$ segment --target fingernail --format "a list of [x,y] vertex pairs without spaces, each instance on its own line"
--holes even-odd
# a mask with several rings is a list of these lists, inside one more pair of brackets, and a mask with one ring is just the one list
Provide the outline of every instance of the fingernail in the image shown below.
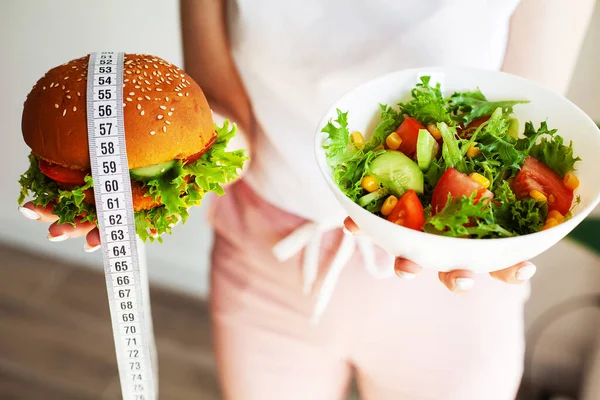
[[69,238],[67,234],[62,234],[57,236],[53,236],[49,232],[47,237],[50,242],[58,242],[67,240]]
[[344,233],[344,234],[348,235],[352,235],[352,232],[346,228],[345,224],[343,227],[342,225],[342,229]]
[[29,219],[33,220],[37,220],[40,219],[40,215],[36,212],[30,209],[21,206],[18,210],[20,211],[22,215]]
[[528,280],[536,273],[537,269],[535,265],[531,263],[528,263],[522,267],[517,271],[516,276],[517,279],[523,281]]
[[470,278],[458,278],[456,279],[455,280],[455,286],[458,290],[462,291],[466,291],[470,290],[473,286],[474,284],[474,280]]
[[399,278],[406,280],[412,280],[416,278],[416,274],[404,271],[397,271],[396,273]]
[[88,253],[92,253],[101,248],[101,245],[91,246],[86,242],[84,244],[84,251]]

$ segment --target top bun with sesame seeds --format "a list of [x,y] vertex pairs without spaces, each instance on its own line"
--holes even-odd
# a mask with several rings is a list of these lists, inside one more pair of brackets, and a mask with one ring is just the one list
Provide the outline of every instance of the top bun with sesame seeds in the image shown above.
[[[126,54],[124,62],[124,78],[123,99],[125,132],[128,160],[130,169],[158,164],[177,159],[183,159],[203,151],[210,143],[215,134],[211,110],[201,88],[183,70],[160,58],[150,55]],[[87,75],[89,55],[68,62],[50,70],[36,83],[26,99],[22,116],[22,131],[25,142],[37,156],[49,162],[77,170],[88,170],[90,166],[86,112]]]

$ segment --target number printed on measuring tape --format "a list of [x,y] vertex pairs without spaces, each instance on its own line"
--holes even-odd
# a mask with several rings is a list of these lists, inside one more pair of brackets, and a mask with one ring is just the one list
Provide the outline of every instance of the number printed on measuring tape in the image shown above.
[[114,100],[105,100],[103,101],[94,101],[93,111],[94,113],[94,118],[101,118],[110,117],[116,115],[117,109],[117,102]]
[[101,161],[100,157],[104,156],[121,155],[120,146],[118,139],[112,137],[110,138],[95,138],[94,143],[96,146],[95,150],[96,156]]
[[116,86],[109,86],[103,87],[105,86],[101,87],[94,87],[94,92],[93,99],[96,100],[108,100],[115,99],[116,97]]
[[107,156],[102,158],[102,160],[99,164],[99,167],[104,175],[118,174],[122,174],[122,166],[118,157],[116,156]]
[[100,180],[101,194],[112,193],[112,194],[123,191],[124,185],[124,178],[122,174],[120,175],[115,175],[101,176]]
[[87,106],[88,140],[92,175],[94,182],[94,194],[102,247],[107,287],[123,400],[156,400],[149,349],[150,332],[145,320],[141,285],[133,203],[126,150],[123,116],[123,53],[111,52],[91,53],[88,69]]
[[110,259],[110,268],[111,272],[124,272],[130,270],[132,261],[133,260],[129,257],[116,257]]
[[94,133],[96,137],[107,137],[112,135],[116,135],[118,134],[116,130],[117,124],[117,118],[99,118],[94,120]]
[[126,215],[123,211],[108,211],[103,213],[104,226],[117,226],[126,225],[128,222]]
[[134,298],[136,295],[136,291],[134,286],[130,286],[132,287],[124,287],[116,288],[115,291],[115,296],[119,298],[120,299],[127,299]]

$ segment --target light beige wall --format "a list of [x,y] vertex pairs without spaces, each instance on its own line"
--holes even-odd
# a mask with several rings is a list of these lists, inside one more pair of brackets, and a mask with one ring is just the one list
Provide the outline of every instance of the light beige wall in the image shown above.
[[600,122],[600,0],[591,21],[587,36],[583,46],[577,66],[567,96],[576,104],[592,117],[595,121]]

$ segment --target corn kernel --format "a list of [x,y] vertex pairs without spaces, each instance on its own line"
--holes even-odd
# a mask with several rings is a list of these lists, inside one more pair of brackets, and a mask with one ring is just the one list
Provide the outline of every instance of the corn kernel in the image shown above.
[[392,195],[390,195],[385,201],[382,206],[380,211],[382,215],[387,216],[390,214],[398,202],[398,198]]
[[529,196],[534,199],[538,201],[547,201],[547,197],[541,192],[537,190],[533,190],[529,192]]
[[370,176],[365,176],[361,181],[361,185],[366,191],[371,192],[377,190],[378,186],[377,182],[376,182],[375,178],[374,178]]
[[574,190],[578,188],[580,183],[579,180],[575,175],[571,173],[567,173],[564,178],[565,187],[566,185],[570,190]]
[[402,140],[399,135],[395,132],[392,132],[391,134],[387,136],[386,140],[386,144],[389,149],[396,150],[401,146]]
[[551,218],[547,220],[545,224],[542,228],[542,230],[544,230],[549,229],[558,225],[558,221],[552,218]]
[[351,136],[353,142],[357,148],[363,148],[364,146],[364,138],[361,132],[356,131],[352,133]]
[[547,219],[555,219],[558,223],[562,223],[563,222],[565,217],[558,211],[557,210],[553,210],[548,213]]
[[427,127],[426,127],[429,132],[436,140],[440,140],[442,136],[441,137],[441,133],[437,126],[434,124],[428,124]]
[[476,182],[482,186],[487,189],[490,185],[491,183],[489,179],[478,173],[474,172],[469,175],[469,176],[472,180]]
[[473,158],[480,154],[481,152],[481,150],[480,149],[476,147],[474,143],[471,143],[468,149],[466,155],[468,156],[466,157]]

